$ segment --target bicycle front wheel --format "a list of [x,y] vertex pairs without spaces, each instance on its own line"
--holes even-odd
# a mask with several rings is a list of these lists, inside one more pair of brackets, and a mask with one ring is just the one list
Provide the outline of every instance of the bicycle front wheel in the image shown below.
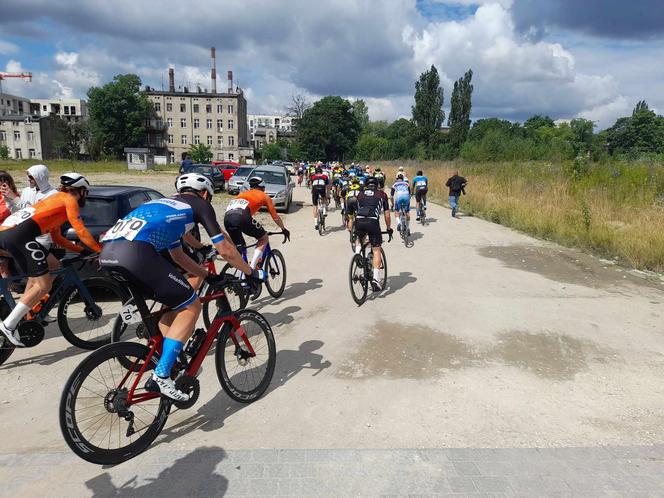
[[202,309],[203,318],[206,329],[208,329],[220,309],[224,312],[231,311],[235,312],[245,308],[248,303],[249,297],[239,280],[230,280],[214,286],[205,285],[201,290],[201,296],[207,296],[223,290],[227,303],[223,297],[213,300],[204,303]]
[[263,268],[267,274],[266,286],[269,293],[273,298],[278,298],[283,294],[286,283],[286,267],[285,260],[282,254],[279,250],[272,250],[264,264]]
[[[234,400],[243,403],[250,403],[259,398],[267,389],[273,376],[276,362],[276,347],[274,337],[270,325],[262,315],[254,310],[245,309],[234,314],[246,338],[242,337],[238,328],[233,328],[232,322],[226,322],[219,333],[215,354],[215,360],[217,375],[224,391]],[[253,350],[253,355],[249,347]]]
[[77,347],[90,350],[96,349],[111,342],[111,338],[116,319],[125,301],[129,299],[129,295],[117,284],[105,278],[93,277],[82,282],[92,297],[92,302],[87,302],[82,296],[79,288],[74,286],[68,289],[60,302],[57,313],[58,324],[63,336],[72,344]]
[[59,408],[60,427],[65,440],[74,453],[86,461],[97,464],[117,464],[135,457],[146,449],[158,435],[166,423],[171,405],[170,401],[160,397],[151,398],[141,402],[131,403],[127,401],[129,391],[137,379],[138,385],[133,394],[146,394],[143,384],[158,361],[154,355],[142,377],[138,379],[140,367],[148,357],[149,350],[148,346],[129,342],[106,345],[90,354],[74,371],[65,385]]
[[349,280],[351,295],[355,303],[360,306],[365,302],[367,295],[369,282],[367,278],[367,271],[365,270],[366,260],[361,254],[354,254],[350,264],[349,275]]

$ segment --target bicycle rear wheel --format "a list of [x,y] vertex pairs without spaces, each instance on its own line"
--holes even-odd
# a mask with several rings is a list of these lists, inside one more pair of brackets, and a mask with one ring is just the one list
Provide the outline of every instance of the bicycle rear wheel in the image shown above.
[[355,303],[360,306],[365,302],[367,295],[369,282],[367,278],[367,273],[365,269],[366,262],[364,256],[361,254],[354,254],[351,260],[349,272],[349,283],[352,297]]
[[282,254],[279,250],[272,250],[262,267],[267,274],[267,279],[265,284],[270,295],[274,298],[280,297],[284,291],[286,283],[286,267],[285,260]]
[[[140,367],[147,358],[149,348],[138,343],[124,342],[105,346],[92,353],[77,366],[64,387],[59,410],[60,426],[64,439],[75,454],[87,461],[97,464],[117,464],[135,457],[146,449],[158,435],[164,426],[170,412],[171,402],[159,396],[139,403],[127,404],[127,396],[138,376]],[[134,394],[146,394],[143,384],[159,359],[153,355],[150,367],[139,380]],[[130,367],[126,367],[126,360],[131,360]]]
[[[14,353],[15,347],[4,335],[5,334],[0,334],[0,366]],[[8,316],[11,310],[9,305],[4,298],[0,300],[0,319],[3,320]]]
[[74,346],[84,349],[93,350],[111,342],[111,338],[116,318],[124,303],[129,297],[128,293],[117,284],[109,279],[97,277],[92,277],[82,282],[92,297],[93,302],[85,302],[78,287],[68,289],[59,304],[57,314],[58,324],[63,336]]
[[[233,400],[243,403],[249,403],[260,397],[267,389],[273,376],[276,362],[276,347],[274,337],[270,325],[262,315],[254,310],[244,309],[234,314],[246,337],[246,342],[230,322],[226,322],[218,336],[218,340],[215,350],[215,360],[217,375],[223,389]],[[249,352],[247,342],[252,346],[254,355]]]

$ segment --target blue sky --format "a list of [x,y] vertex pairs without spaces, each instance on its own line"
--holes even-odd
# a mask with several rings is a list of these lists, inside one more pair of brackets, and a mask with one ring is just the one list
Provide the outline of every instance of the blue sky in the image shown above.
[[65,3],[39,0],[4,0],[0,29],[0,68],[11,71],[28,70],[35,74],[33,83],[5,80],[4,90],[31,97],[83,97],[90,86],[103,84],[119,73],[137,73],[145,83],[159,88],[169,67],[174,67],[177,84],[209,86],[209,46],[217,47],[218,88],[225,88],[226,69],[233,69],[236,82],[246,90],[250,112],[284,112],[293,93],[306,95],[311,101],[328,94],[366,99],[372,119],[393,119],[410,114],[415,79],[433,64],[439,69],[447,108],[453,82],[471,67],[474,72],[473,118],[494,116],[520,121],[536,113],[547,114],[558,120],[583,117],[595,120],[600,129],[611,125],[618,117],[629,114],[636,101],[644,99],[659,112],[664,112],[664,65],[660,64],[664,46],[664,12],[658,0],[583,0],[337,0],[273,2],[267,0],[178,2],[167,0],[158,3],[133,0],[69,0]]

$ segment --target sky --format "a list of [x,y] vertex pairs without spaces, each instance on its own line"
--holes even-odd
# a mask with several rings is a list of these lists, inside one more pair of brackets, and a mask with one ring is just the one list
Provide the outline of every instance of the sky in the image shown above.
[[177,86],[210,88],[210,46],[217,47],[217,89],[226,89],[226,70],[233,69],[236,84],[244,89],[250,113],[284,113],[292,96],[301,93],[311,102],[327,94],[366,100],[372,120],[411,117],[415,80],[433,64],[439,70],[447,112],[453,84],[469,68],[474,71],[473,119],[492,117],[522,121],[535,114],[546,114],[559,121],[579,117],[595,120],[598,130],[611,126],[618,117],[629,115],[636,102],[643,99],[659,113],[664,112],[664,0],[397,0],[193,0],[187,1],[109,0],[0,0],[0,71],[32,71],[34,81],[6,80],[2,82],[4,92],[34,98],[84,98],[89,87],[102,85],[118,74],[137,73],[144,84],[159,88],[167,84],[167,69],[173,66]]

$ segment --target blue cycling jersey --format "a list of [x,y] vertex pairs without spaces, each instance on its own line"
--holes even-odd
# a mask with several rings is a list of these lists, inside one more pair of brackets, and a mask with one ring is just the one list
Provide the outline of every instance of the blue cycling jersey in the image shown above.
[[408,182],[404,181],[396,181],[392,186],[391,190],[392,196],[396,196],[409,195],[410,191]]
[[425,176],[417,176],[413,178],[412,184],[415,189],[428,188],[428,178]]

